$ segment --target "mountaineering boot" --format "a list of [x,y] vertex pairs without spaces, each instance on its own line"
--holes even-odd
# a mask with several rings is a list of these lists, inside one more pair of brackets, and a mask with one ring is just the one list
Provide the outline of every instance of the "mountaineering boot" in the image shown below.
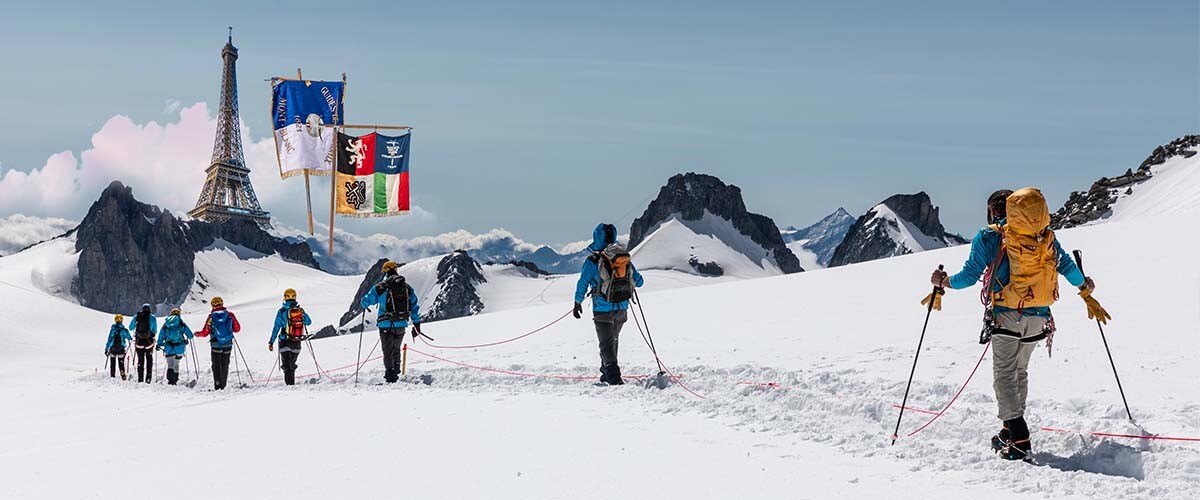
[[1006,442],[1011,441],[1011,434],[1006,425],[995,435],[991,438],[991,443],[993,451],[998,452],[1004,447]]
[[[1001,458],[1008,460],[1020,460],[1031,461],[1031,446],[1029,430],[1023,416],[1005,421],[1005,428],[1008,432],[1008,439],[1002,441],[1003,445],[998,451]],[[1003,431],[996,436],[999,437],[1005,432]]]
[[168,369],[166,375],[168,385],[176,385],[178,378],[178,373],[174,370]]
[[390,384],[398,382],[398,371],[391,369],[385,369],[385,381]]
[[621,377],[621,372],[618,365],[613,364],[602,366],[600,370],[602,374],[600,378],[600,382],[610,385],[623,385],[623,381]]
[[295,372],[289,370],[284,372],[285,384],[289,386],[295,385]]

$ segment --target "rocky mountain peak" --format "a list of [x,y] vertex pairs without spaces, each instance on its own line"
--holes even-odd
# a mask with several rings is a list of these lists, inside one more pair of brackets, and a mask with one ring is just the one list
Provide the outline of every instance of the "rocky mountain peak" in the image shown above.
[[194,254],[212,245],[219,239],[265,254],[277,253],[287,260],[320,269],[311,252],[304,243],[291,243],[271,236],[254,224],[246,221],[215,223],[179,220],[170,212],[136,200],[132,189],[115,180],[105,189],[76,229],[76,249],[79,253],[78,274],[71,287],[72,294],[86,307],[112,312],[134,312],[144,303],[155,304],[162,313],[183,301],[195,280]]
[[966,243],[965,239],[958,235],[946,232],[938,217],[938,210],[925,192],[915,194],[891,196],[858,218],[848,230],[845,237],[835,250],[829,264],[831,267],[863,262]]
[[440,286],[440,291],[427,312],[423,317],[423,321],[435,321],[475,315],[484,309],[484,305],[475,286],[487,282],[482,272],[482,267],[465,250],[457,250],[442,259],[437,266],[437,282]]
[[633,222],[630,232],[629,248],[636,248],[657,226],[675,216],[685,221],[697,221],[703,218],[706,212],[730,222],[734,228],[770,253],[780,269],[787,273],[803,272],[798,259],[786,245],[775,222],[768,217],[747,211],[740,188],[726,184],[715,176],[693,173],[672,176],[642,215]]
[[929,195],[923,191],[915,194],[898,194],[885,199],[881,204],[887,206],[898,216],[914,225],[924,234],[939,240],[946,238],[946,232],[939,218],[939,209],[933,205]]

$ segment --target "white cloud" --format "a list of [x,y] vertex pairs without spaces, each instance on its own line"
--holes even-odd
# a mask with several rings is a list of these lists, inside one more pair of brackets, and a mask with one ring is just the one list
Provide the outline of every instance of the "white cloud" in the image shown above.
[[11,255],[30,245],[56,237],[74,228],[78,222],[57,218],[49,218],[29,217],[18,213],[7,217],[0,217],[0,255]]
[[177,111],[182,107],[182,102],[176,99],[168,99],[165,103],[163,112],[169,114],[175,113]]
[[[137,199],[182,214],[193,207],[205,178],[205,170],[210,162],[217,121],[204,102],[178,109],[178,120],[163,124],[153,121],[140,125],[124,115],[113,116],[92,137],[90,147],[77,155],[69,150],[52,155],[43,166],[26,172],[0,166],[0,213],[80,217],[111,181],[118,180],[134,188]],[[296,198],[303,200],[303,181],[284,182],[279,178],[272,138],[251,140],[248,128],[242,124],[244,150],[252,181],[260,201],[268,211],[277,202],[293,203]],[[174,108],[172,102],[168,102],[167,109]]]

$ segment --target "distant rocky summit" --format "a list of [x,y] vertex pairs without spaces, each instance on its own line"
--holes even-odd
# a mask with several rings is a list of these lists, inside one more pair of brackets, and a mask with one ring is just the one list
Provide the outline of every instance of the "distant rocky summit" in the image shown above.
[[[794,273],[803,271],[798,258],[786,245],[777,226],[771,218],[747,211],[740,188],[726,184],[716,177],[702,174],[688,173],[672,176],[642,215],[633,222],[630,232],[629,248],[635,248],[650,235],[655,228],[674,217],[684,222],[701,220],[707,213],[729,222],[735,230],[763,248],[783,273]],[[716,271],[705,263],[706,274]]]
[[830,263],[831,267],[863,262],[883,258],[919,252],[931,249],[963,244],[968,241],[958,235],[946,232],[939,219],[939,209],[933,205],[929,196],[924,191],[916,194],[898,194],[888,198],[857,219],[835,250]]
[[304,243],[291,243],[271,236],[254,224],[246,221],[218,223],[179,220],[171,212],[136,201],[131,189],[114,180],[102,193],[75,230],[75,248],[79,251],[78,274],[71,286],[72,293],[85,307],[112,312],[134,312],[144,303],[156,304],[161,314],[184,300],[196,278],[194,264],[195,253],[210,247],[220,240],[264,254],[278,254],[286,260],[320,269],[310,249]]
[[1063,207],[1053,214],[1051,228],[1061,229],[1079,226],[1108,217],[1112,212],[1112,207],[1121,197],[1133,194],[1136,186],[1152,178],[1154,166],[1160,165],[1172,158],[1179,157],[1190,158],[1195,155],[1200,147],[1200,135],[1186,135],[1156,148],[1139,166],[1137,170],[1129,169],[1123,174],[1114,178],[1103,177],[1093,183],[1087,191],[1076,191],[1071,193]]
[[485,307],[475,287],[486,282],[481,266],[466,251],[458,250],[442,258],[437,267],[437,282],[440,286],[440,290],[426,314],[423,315],[423,321],[435,321],[477,315]]
[[817,263],[821,266],[828,267],[836,249],[843,240],[856,219],[843,208],[838,208],[835,212],[823,218],[816,223],[801,229],[790,227],[781,230],[782,236],[789,247],[795,249],[799,248],[813,253],[817,258]]

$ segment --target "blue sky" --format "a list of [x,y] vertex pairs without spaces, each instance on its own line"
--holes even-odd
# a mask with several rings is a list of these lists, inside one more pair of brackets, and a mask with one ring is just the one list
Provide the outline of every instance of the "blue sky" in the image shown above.
[[[242,116],[255,140],[268,137],[269,76],[292,74],[298,66],[312,79],[349,75],[348,121],[413,125],[413,201],[428,212],[422,217],[345,222],[357,232],[423,233],[503,227],[532,242],[583,240],[600,219],[628,225],[671,174],[688,171],[711,173],[743,189],[749,209],[771,216],[782,226],[812,222],[842,205],[856,215],[893,193],[929,191],[950,230],[969,233],[982,223],[982,201],[994,188],[1039,185],[1056,205],[1098,177],[1134,168],[1156,145],[1200,129],[1200,10],[1195,0],[1146,4],[1127,2],[896,2],[626,3],[524,2],[517,5],[459,2],[158,4],[148,2],[23,4],[0,19],[5,48],[0,53],[0,110],[0,170],[40,169],[55,152],[87,150],[93,136],[115,114],[139,123],[179,121],[179,113],[167,102],[216,104],[225,25],[235,26]],[[303,202],[274,203],[265,207],[291,225],[302,226]],[[79,218],[96,192],[84,192],[52,214]],[[206,158],[176,168],[204,170]],[[174,195],[194,200],[198,187]],[[291,194],[303,183],[292,178],[286,188]]]

